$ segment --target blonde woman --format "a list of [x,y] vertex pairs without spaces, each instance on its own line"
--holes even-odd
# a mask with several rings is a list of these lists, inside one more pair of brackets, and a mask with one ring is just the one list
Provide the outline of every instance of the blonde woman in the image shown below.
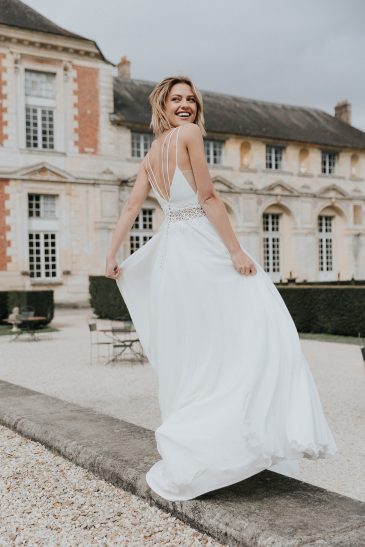
[[[205,134],[202,96],[188,76],[167,77],[154,88],[150,96],[152,111],[151,127],[156,137],[148,153],[140,164],[135,185],[124,207],[112,238],[106,262],[106,276],[116,280],[149,361],[158,377],[161,424],[154,433],[161,458],[147,472],[146,481],[153,491],[167,500],[188,500],[210,491],[238,482],[267,468],[298,478],[298,458],[324,458],[337,453],[335,442],[324,415],[317,389],[302,351],[296,327],[275,285],[256,260],[241,246],[231,225],[225,206],[211,180],[205,155],[203,138]],[[120,246],[125,240],[151,188],[165,216],[159,231],[135,252],[118,264],[115,257]]]

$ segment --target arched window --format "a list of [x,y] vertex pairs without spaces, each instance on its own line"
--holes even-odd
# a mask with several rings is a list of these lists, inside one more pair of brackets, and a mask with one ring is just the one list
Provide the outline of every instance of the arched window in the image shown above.
[[333,272],[333,215],[318,215],[318,233],[319,269],[320,275],[322,272],[322,280],[327,278],[326,272]]
[[298,265],[296,262],[296,255],[295,242],[293,233],[294,225],[294,218],[290,209],[284,203],[272,203],[265,208],[262,217],[262,260],[264,269],[269,275],[273,282],[279,282],[287,278],[292,277],[298,274]]
[[264,267],[265,271],[273,275],[276,279],[280,273],[280,213],[263,213],[263,251]]
[[321,209],[318,213],[317,220],[318,258],[318,279],[321,281],[330,281],[338,279],[350,279],[354,272],[353,255],[353,250],[351,245],[346,245],[346,226],[348,226],[348,221],[343,210],[335,204],[329,204]]

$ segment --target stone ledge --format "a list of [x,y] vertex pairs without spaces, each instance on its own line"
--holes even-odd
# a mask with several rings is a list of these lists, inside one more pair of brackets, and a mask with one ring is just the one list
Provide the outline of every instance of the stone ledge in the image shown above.
[[145,473],[159,457],[155,444],[154,431],[147,429],[47,395],[0,380],[0,423],[62,455],[73,462],[91,471],[103,479],[127,490],[179,518],[193,527],[231,546],[327,546],[365,546],[365,503],[267,470],[234,485],[207,493],[193,500],[180,502],[167,501],[152,492],[145,480]]

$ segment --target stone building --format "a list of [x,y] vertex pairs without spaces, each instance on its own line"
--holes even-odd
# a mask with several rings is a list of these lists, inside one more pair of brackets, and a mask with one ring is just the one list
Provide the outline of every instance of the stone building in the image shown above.
[[[130,62],[123,56],[114,77],[115,67],[104,56],[95,42],[61,28],[18,0],[0,0],[0,281],[2,289],[26,289],[53,288],[56,302],[86,304],[88,300],[88,275],[104,275],[106,250],[123,205],[134,183],[138,167],[153,139],[149,124],[151,115],[148,96],[156,83],[131,78]],[[224,202],[241,244],[260,262],[275,282],[291,278],[311,281],[365,279],[365,133],[351,126],[351,106],[346,100],[336,104],[334,116],[318,109],[265,102],[202,90],[206,122],[205,150],[212,179]],[[157,231],[163,215],[151,191],[119,255],[121,259],[145,243]]]

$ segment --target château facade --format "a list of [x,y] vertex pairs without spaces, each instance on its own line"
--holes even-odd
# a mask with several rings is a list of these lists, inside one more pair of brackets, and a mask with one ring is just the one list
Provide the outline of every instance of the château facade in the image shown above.
[[[18,0],[0,0],[0,281],[2,289],[22,289],[53,288],[56,303],[88,304],[88,275],[104,275],[106,252],[122,207],[133,186],[139,164],[148,150],[154,137],[149,127],[151,114],[148,97],[156,83],[131,78],[129,61],[123,57],[117,67],[118,75],[114,75],[115,66],[105,58],[95,42],[61,28]],[[294,278],[298,281],[365,279],[365,133],[351,125],[351,105],[345,101],[338,103],[333,116],[319,109],[271,103],[202,90],[206,123],[205,151],[212,180],[224,202],[240,242],[260,263],[275,282]],[[156,233],[164,216],[151,190],[119,255],[120,260],[137,249]]]

